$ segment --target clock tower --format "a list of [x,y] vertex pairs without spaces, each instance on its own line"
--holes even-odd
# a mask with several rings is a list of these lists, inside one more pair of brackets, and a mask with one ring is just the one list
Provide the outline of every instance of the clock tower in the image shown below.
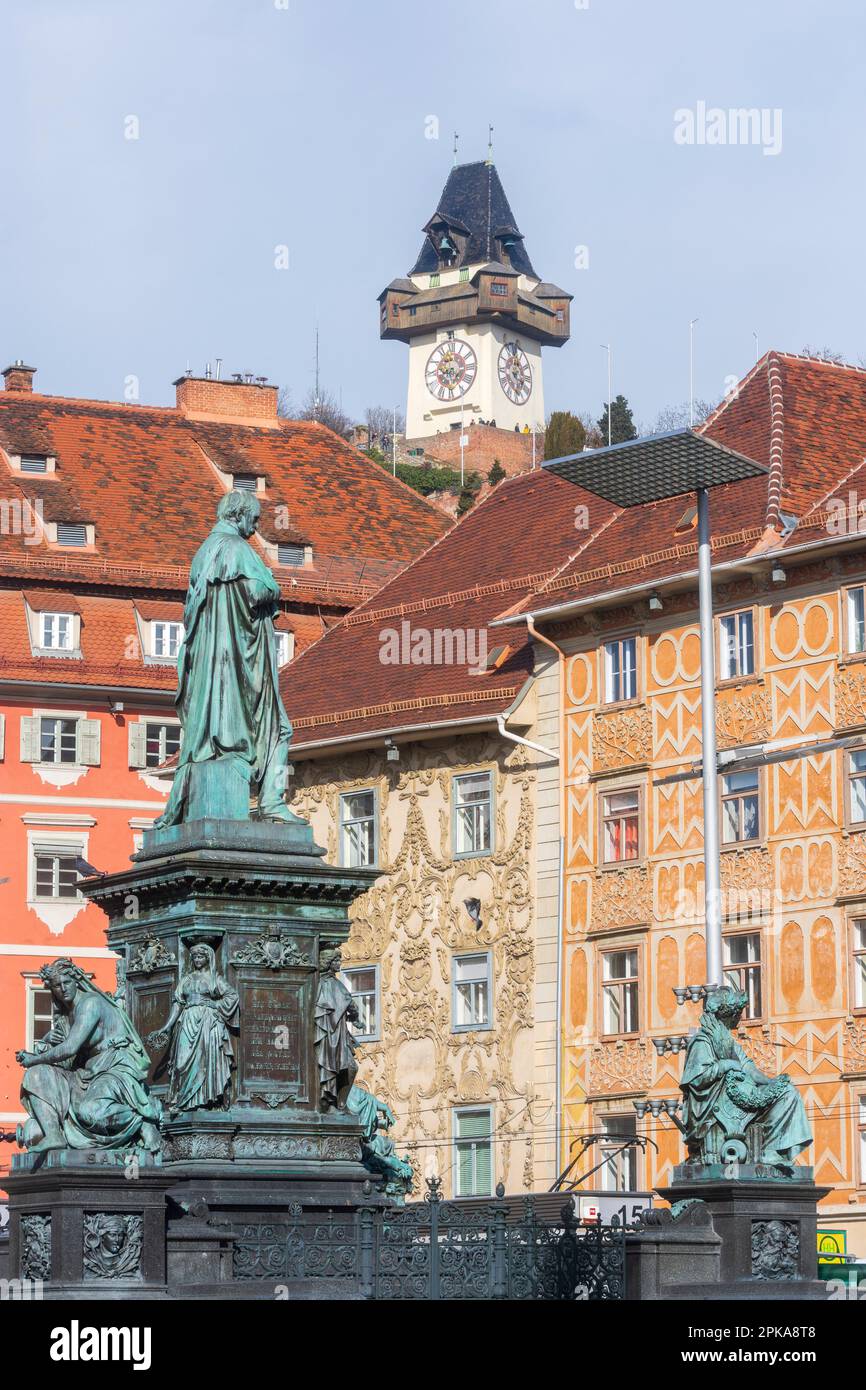
[[380,296],[380,337],[404,341],[410,346],[406,436],[415,440],[483,421],[506,430],[544,429],[542,347],[563,345],[569,338],[570,293],[539,278],[533,268],[495,167],[491,160],[455,166],[450,173],[434,214],[424,228],[425,240],[410,274],[392,281]]

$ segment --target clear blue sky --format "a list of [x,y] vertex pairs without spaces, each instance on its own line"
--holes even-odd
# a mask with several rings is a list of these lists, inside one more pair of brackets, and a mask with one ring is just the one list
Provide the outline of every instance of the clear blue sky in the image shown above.
[[[359,418],[367,404],[405,404],[406,348],[379,341],[375,297],[388,280],[410,268],[451,162],[451,131],[459,130],[461,161],[485,157],[488,120],[495,124],[495,159],[537,271],[574,292],[571,343],[545,355],[547,407],[599,410],[606,392],[605,341],[614,344],[614,381],[643,423],[688,395],[688,321],[696,316],[696,395],[717,399],[728,376],[749,370],[757,329],[760,348],[831,347],[855,362],[866,353],[864,286],[864,6],[861,0],[609,0],[442,0],[42,0],[3,6],[0,357],[23,357],[39,368],[38,387],[61,394],[121,398],[126,376],[138,376],[144,403],[171,402],[171,378],[220,354],[226,369],[266,374],[301,398],[312,384],[315,325],[320,324],[322,379]],[[782,108],[782,150],[774,157],[755,146],[681,145],[674,141],[674,112],[703,101],[710,107]],[[274,269],[274,247],[288,245],[290,269]],[[575,269],[575,246],[589,248],[589,269]],[[426,139],[430,115],[439,120],[440,139]],[[139,122],[139,139],[125,139],[130,115]]]

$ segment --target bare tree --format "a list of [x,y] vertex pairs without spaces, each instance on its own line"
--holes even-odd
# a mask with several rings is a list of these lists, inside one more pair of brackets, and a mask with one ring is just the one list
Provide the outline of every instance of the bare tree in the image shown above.
[[817,348],[807,345],[802,348],[802,355],[808,357],[814,358],[839,365],[843,365],[845,360],[843,355],[825,346],[824,348]]
[[343,410],[336,396],[326,389],[320,389],[318,396],[312,387],[298,409],[293,406],[290,393],[285,390],[286,404],[283,409],[282,394],[278,405],[279,413],[288,418],[303,420],[314,420],[324,425],[343,438],[348,438],[354,422]]
[[670,433],[677,430],[688,428],[692,420],[695,425],[702,423],[717,406],[703,399],[695,399],[692,413],[689,401],[676,406],[669,406],[659,412],[651,429],[642,429],[641,434],[657,434]]

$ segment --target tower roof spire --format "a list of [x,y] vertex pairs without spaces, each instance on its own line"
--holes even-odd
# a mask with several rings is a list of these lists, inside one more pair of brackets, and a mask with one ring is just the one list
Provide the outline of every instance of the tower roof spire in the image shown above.
[[493,134],[494,128],[492,124],[489,124],[488,129],[488,150],[486,163],[492,166],[493,162]]

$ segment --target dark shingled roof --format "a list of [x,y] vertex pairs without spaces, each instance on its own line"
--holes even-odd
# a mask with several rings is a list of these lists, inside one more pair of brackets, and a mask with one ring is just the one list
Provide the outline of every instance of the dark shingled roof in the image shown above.
[[[463,264],[500,259],[501,248],[494,238],[509,230],[521,237],[495,166],[484,161],[454,167],[450,173],[431,222],[439,218],[468,231],[469,239],[463,259]],[[410,274],[433,273],[440,268],[436,252],[429,238],[425,238],[420,254]],[[516,271],[537,278],[521,238],[513,244],[510,254],[511,264]]]

